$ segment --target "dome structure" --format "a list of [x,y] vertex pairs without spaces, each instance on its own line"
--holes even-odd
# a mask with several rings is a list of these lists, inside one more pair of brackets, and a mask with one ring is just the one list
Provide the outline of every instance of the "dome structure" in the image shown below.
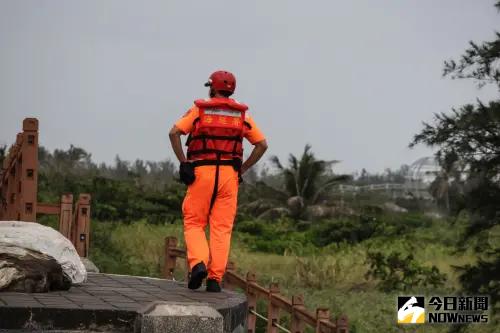
[[407,176],[407,180],[410,182],[416,182],[418,183],[429,184],[433,182],[441,168],[439,164],[434,157],[422,157],[410,165]]

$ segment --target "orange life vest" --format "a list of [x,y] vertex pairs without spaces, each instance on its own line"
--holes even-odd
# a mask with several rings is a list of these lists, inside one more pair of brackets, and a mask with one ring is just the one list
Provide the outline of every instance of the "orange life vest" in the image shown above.
[[245,113],[248,108],[246,105],[229,98],[213,98],[202,100],[196,100],[195,104],[199,109],[199,116],[194,123],[194,129],[191,133],[186,143],[188,147],[187,152],[187,158],[198,161],[205,160],[218,160],[237,159],[241,160],[243,157],[243,139],[245,126],[250,126],[245,121]]

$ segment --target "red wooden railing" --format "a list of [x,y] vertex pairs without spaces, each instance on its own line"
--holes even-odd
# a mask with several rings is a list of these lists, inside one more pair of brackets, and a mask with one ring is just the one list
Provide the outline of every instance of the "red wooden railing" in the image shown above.
[[[304,305],[304,301],[302,295],[292,296],[291,301],[280,294],[279,285],[273,282],[268,289],[258,285],[255,274],[250,272],[244,277],[240,276],[236,271],[234,263],[229,263],[227,269],[223,282],[223,286],[228,289],[234,289],[239,288],[244,291],[247,297],[248,307],[247,325],[248,333],[255,333],[257,318],[267,322],[266,333],[274,333],[279,331],[298,333],[303,333],[307,326],[313,328],[316,333],[349,333],[347,316],[339,316],[337,320],[330,320],[331,315],[327,308],[318,308],[315,314],[307,310]],[[186,258],[186,250],[178,247],[178,240],[174,237],[167,237],[165,240],[165,248],[164,277],[167,279],[173,279],[177,258]],[[280,324],[280,311],[290,314],[290,328],[286,328]],[[267,302],[267,316],[257,312],[257,300],[263,300]],[[186,266],[186,281],[189,277],[188,266]]]
[[10,147],[8,154],[3,163],[2,170],[1,186],[2,204],[0,211],[0,215],[3,219],[29,221],[33,222],[36,220],[37,202],[37,184],[38,178],[37,174],[38,156],[38,120],[33,118],[28,118],[23,121],[23,131],[17,135],[15,144]]
[[15,144],[11,146],[1,168],[0,175],[0,220],[16,220],[30,222],[36,222],[37,214],[59,215],[59,231],[66,237],[72,241],[80,256],[87,257],[88,253],[90,228],[90,194],[80,194],[73,215],[73,194],[62,194],[60,203],[41,203],[37,202],[38,176],[38,120],[34,118],[26,118],[23,122],[23,131],[17,135]]

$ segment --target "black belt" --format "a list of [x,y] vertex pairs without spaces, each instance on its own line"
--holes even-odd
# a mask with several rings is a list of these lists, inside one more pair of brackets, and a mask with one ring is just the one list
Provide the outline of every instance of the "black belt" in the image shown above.
[[198,160],[191,162],[194,167],[202,166],[215,165],[215,166],[219,165],[232,166],[234,167],[236,171],[239,171],[241,167],[241,160],[239,159],[234,159],[222,160],[219,159],[215,160]]

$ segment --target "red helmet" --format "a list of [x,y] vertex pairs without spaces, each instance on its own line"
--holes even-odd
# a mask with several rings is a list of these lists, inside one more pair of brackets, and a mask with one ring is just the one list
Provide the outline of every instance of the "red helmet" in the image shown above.
[[236,86],[236,80],[235,76],[231,73],[227,71],[219,70],[221,71],[216,71],[209,76],[208,82],[205,83],[205,86],[210,86],[216,91],[226,91],[232,93],[234,93]]

